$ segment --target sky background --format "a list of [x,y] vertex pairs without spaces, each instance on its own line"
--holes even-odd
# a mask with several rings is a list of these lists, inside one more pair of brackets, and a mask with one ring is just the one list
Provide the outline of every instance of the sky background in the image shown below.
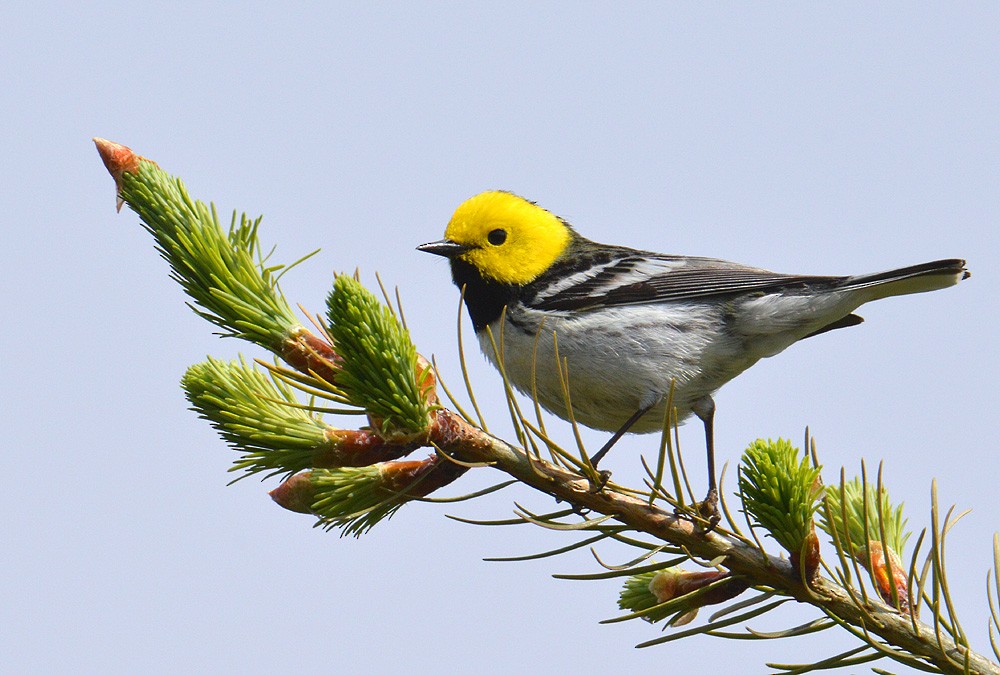
[[[1000,4],[984,3],[690,5],[525,2],[489,8],[471,3],[201,6],[197,3],[6,3],[0,8],[4,161],[0,165],[3,282],[0,366],[5,481],[0,494],[0,661],[7,672],[528,672],[767,672],[764,662],[814,661],[857,644],[835,632],[769,644],[699,638],[642,651],[632,646],[660,634],[644,623],[597,625],[615,614],[619,582],[560,582],[550,574],[600,570],[588,552],[527,563],[484,563],[482,557],[527,554],[566,544],[569,538],[531,527],[483,529],[444,518],[507,518],[516,502],[539,512],[553,502],[516,486],[472,503],[410,505],[360,539],[340,538],[271,503],[267,485],[249,479],[227,488],[234,454],[187,406],[177,382],[187,366],[207,356],[262,355],[251,346],[220,339],[189,308],[133,213],[115,214],[113,186],[89,139],[96,134],[128,145],[184,179],[193,196],[265,217],[260,236],[287,262],[321,246],[321,253],[283,278],[288,299],[320,312],[334,272],[355,270],[400,288],[414,341],[423,354],[436,354],[448,381],[459,384],[454,317],[458,299],[444,261],[413,249],[439,237],[456,204],[483,189],[506,188],[536,200],[594,239],[665,252],[722,257],[784,272],[830,274],[871,272],[946,257],[967,257],[973,276],[957,288],[865,306],[863,326],[814,338],[752,368],[717,394],[717,454],[732,463],[755,437],[801,437],[807,424],[817,439],[827,481],[884,459],[886,482],[917,530],[927,523],[933,478],[943,504],[973,509],[948,540],[951,589],[975,647],[988,652],[985,583],[997,517],[996,353],[1000,198]],[[481,403],[498,431],[507,430],[499,378],[476,354],[470,360]],[[640,482],[640,452],[656,447],[655,437],[628,437],[605,462],[620,482]],[[773,630],[816,618],[813,610],[787,606],[753,626]],[[695,480],[703,481],[701,425],[680,429]],[[500,476],[484,468],[443,491],[456,496],[495,483]],[[601,557],[618,564],[634,557],[630,550],[605,548]],[[595,449],[606,435],[585,435]]]

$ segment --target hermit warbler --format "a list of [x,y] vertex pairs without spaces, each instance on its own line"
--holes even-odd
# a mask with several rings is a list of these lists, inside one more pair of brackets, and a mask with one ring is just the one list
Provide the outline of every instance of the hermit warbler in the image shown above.
[[[488,191],[468,199],[456,209],[442,240],[418,246],[419,250],[448,257],[455,284],[464,290],[464,300],[483,351],[495,367],[501,364],[510,382],[522,392],[533,393],[544,408],[565,419],[568,414],[563,379],[566,375],[573,419],[592,428],[614,432],[610,440],[590,459],[594,467],[624,432],[660,432],[667,397],[673,385],[672,401],[680,421],[693,413],[704,423],[708,456],[709,492],[702,509],[713,528],[718,519],[712,424],[715,406],[712,396],[720,387],[762,358],[775,355],[800,339],[863,322],[853,311],[869,300],[946,288],[969,276],[963,260],[947,259],[884,272],[854,276],[810,276],[781,274],[718,259],[661,254],[596,243],[578,235],[568,222],[528,200],[506,191]],[[561,375],[559,361],[569,365]]]

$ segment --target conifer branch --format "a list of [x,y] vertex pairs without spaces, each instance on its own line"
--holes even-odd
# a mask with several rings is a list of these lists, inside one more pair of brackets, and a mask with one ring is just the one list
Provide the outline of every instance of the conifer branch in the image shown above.
[[[945,563],[945,535],[958,519],[939,512],[935,489],[930,523],[906,558],[909,534],[901,505],[893,505],[880,473],[873,485],[862,466],[861,477],[822,487],[815,449],[807,437],[811,459],[787,441],[754,441],[744,455],[739,478],[741,506],[751,528],[745,537],[726,509],[729,527],[707,532],[682,495],[683,461],[670,442],[668,414],[658,457],[640,489],[610,483],[595,491],[583,444],[575,451],[559,447],[548,437],[539,414],[528,420],[512,398],[507,406],[520,440],[515,445],[489,434],[473,398],[478,424],[439,403],[436,378],[428,362],[419,356],[399,318],[353,277],[338,275],[328,303],[328,325],[313,333],[298,321],[277,285],[281,266],[267,261],[258,242],[260,220],[234,216],[225,231],[213,206],[192,199],[180,181],[123,146],[95,138],[100,155],[115,180],[119,202],[137,213],[198,313],[223,332],[266,349],[284,363],[209,360],[191,367],[181,383],[195,411],[210,422],[239,456],[234,471],[285,478],[270,494],[279,506],[311,515],[320,526],[358,537],[412,500],[422,499],[474,469],[488,467],[570,506],[554,513],[532,514],[520,507],[514,519],[489,524],[535,524],[569,537],[582,532],[586,540],[524,558],[549,557],[587,545],[612,542],[640,551],[631,561],[579,579],[627,577],[618,603],[626,613],[612,620],[641,619],[678,626],[693,622],[700,607],[722,605],[707,621],[641,644],[648,647],[702,633],[730,639],[778,639],[838,628],[857,636],[861,647],[807,664],[772,666],[789,673],[848,667],[886,658],[931,673],[1000,673],[1000,666],[972,650],[949,591]],[[734,630],[791,600],[814,606],[815,620],[779,631]],[[997,655],[996,634],[1000,632],[1000,543],[987,588],[991,609],[989,637]],[[328,426],[324,413],[364,415],[368,424],[355,430]],[[813,520],[818,512],[820,528],[829,536],[825,559]],[[789,554],[788,559],[765,549],[768,536]],[[418,448],[430,448],[429,458],[402,460]],[[545,445],[552,460],[543,460],[538,446]]]

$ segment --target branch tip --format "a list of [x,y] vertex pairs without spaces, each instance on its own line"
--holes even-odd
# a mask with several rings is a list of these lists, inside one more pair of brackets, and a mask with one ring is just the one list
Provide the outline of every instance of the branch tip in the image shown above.
[[140,161],[150,161],[136,154],[129,147],[98,137],[93,137],[93,141],[106,168],[115,181],[116,191],[116,210],[120,212],[124,200],[121,195],[121,180],[123,173],[138,173]]
[[291,511],[308,514],[313,512],[311,507],[315,492],[312,483],[309,472],[303,472],[292,476],[268,493],[272,500],[280,506]]

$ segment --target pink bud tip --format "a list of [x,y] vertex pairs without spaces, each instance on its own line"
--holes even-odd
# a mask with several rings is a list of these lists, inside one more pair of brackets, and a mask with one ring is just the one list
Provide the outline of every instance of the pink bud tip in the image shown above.
[[314,491],[309,472],[302,472],[289,478],[269,493],[272,499],[279,505],[288,510],[301,513],[312,513],[311,507],[314,496]]
[[95,137],[93,140],[106,168],[115,180],[117,201],[116,207],[119,212],[124,201],[120,195],[122,173],[129,172],[134,173],[138,171],[139,163],[143,158],[137,155],[128,147],[100,138]]

